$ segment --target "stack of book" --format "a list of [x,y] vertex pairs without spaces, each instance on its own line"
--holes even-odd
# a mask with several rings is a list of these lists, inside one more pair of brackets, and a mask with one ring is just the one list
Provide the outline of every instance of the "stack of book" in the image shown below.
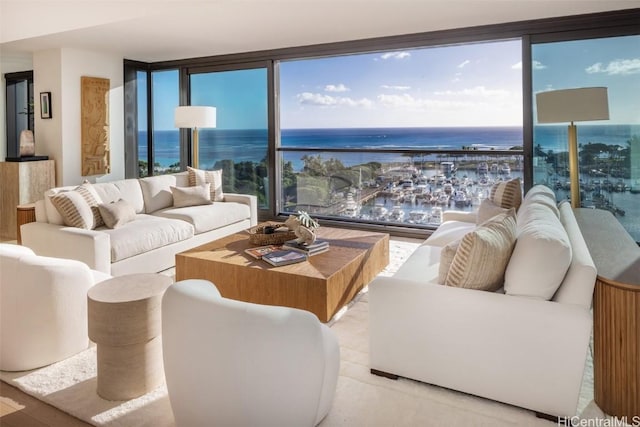
[[277,250],[273,252],[263,255],[261,259],[272,265],[277,266],[281,266],[301,262],[306,261],[309,256],[298,251],[285,249],[284,248],[281,250]]
[[290,249],[304,253],[310,256],[316,255],[325,252],[329,250],[329,241],[321,239],[317,239],[314,243],[307,245],[308,244],[298,243],[295,239],[287,241],[283,244],[283,249]]

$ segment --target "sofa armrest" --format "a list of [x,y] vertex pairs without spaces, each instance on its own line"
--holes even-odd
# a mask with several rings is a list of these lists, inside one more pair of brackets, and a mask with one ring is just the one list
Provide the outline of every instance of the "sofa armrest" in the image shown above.
[[83,262],[91,269],[110,274],[111,268],[111,261],[110,238],[109,234],[100,231],[83,229],[39,222],[32,222],[21,226],[22,244],[32,249],[37,255],[73,259]]
[[369,286],[370,338],[370,368],[473,394],[554,415],[575,415],[590,337],[592,322],[590,311],[577,306],[501,294],[384,277],[378,277]]
[[443,211],[443,222],[448,221],[458,221],[472,223],[476,223],[477,216],[476,212],[452,211]]
[[250,210],[250,227],[257,225],[257,221],[258,217],[257,212],[257,197],[253,195],[242,194],[232,193],[224,193],[224,202],[232,202],[245,204],[249,206]]

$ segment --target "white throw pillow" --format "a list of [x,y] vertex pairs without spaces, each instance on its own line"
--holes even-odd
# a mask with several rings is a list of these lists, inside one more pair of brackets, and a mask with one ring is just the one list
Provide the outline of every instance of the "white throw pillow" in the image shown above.
[[174,207],[182,207],[202,205],[213,203],[210,198],[210,188],[211,184],[207,183],[206,184],[190,187],[170,187],[173,195]]
[[516,233],[515,211],[512,207],[508,212],[498,215],[477,227],[474,231],[467,233],[462,239],[454,257],[445,280],[445,285],[480,290],[495,291],[502,287],[504,280],[505,268],[509,261],[514,246]]
[[139,181],[142,192],[146,213],[152,213],[161,209],[173,206],[173,199],[170,187],[176,186],[176,178],[172,175],[159,175],[145,178],[140,178]]
[[134,207],[126,201],[122,199],[119,200],[108,204],[100,204],[98,207],[106,226],[113,229],[117,228],[135,219],[136,215]]
[[499,206],[489,199],[484,199],[481,203],[476,214],[476,224],[481,224],[499,214],[504,213],[508,211],[508,209]]
[[518,227],[517,241],[512,256],[505,273],[505,293],[509,295],[522,296],[547,300],[551,299],[561,284],[571,262],[572,256],[572,249],[567,233],[557,217],[547,206],[529,205],[526,213],[520,212],[518,216]]
[[201,185],[207,183],[211,183],[210,192],[210,199],[215,202],[224,201],[224,195],[222,187],[222,170],[204,170],[188,167],[188,173],[189,185],[192,186]]

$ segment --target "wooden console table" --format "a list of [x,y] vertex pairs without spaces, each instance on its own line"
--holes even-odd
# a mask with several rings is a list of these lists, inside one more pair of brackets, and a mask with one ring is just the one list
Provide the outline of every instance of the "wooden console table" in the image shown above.
[[593,209],[580,208],[574,210],[577,220],[598,272],[593,303],[594,329],[594,397],[597,404],[606,414],[630,420],[640,416],[640,248],[613,215],[608,211]]

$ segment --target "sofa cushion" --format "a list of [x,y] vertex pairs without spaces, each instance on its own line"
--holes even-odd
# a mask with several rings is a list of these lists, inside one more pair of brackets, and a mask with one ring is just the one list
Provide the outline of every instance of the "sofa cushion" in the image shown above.
[[65,225],[78,228],[87,229],[93,229],[104,224],[97,205],[100,203],[99,196],[89,183],[85,183],[70,191],[62,191],[55,194],[50,197],[50,201],[57,210],[62,218]]
[[104,229],[103,232],[110,234],[111,250],[111,263],[116,262],[164,246],[191,238],[194,234],[193,226],[187,222],[183,221],[143,214],[138,214],[134,220],[114,229]]
[[99,195],[103,203],[110,203],[122,199],[126,201],[134,208],[136,213],[144,213],[144,201],[142,191],[138,179],[127,179],[104,183],[97,183],[93,185]]
[[553,300],[560,303],[580,305],[588,310],[591,306],[597,271],[585,241],[581,233],[570,203],[566,202],[562,202],[559,207],[560,219],[564,226],[571,243],[572,253],[571,263],[559,289],[554,296]]
[[508,263],[514,246],[516,235],[516,226],[515,209],[510,209],[509,211],[494,217],[479,226],[474,230],[466,234],[462,239],[454,257],[445,280],[445,285],[466,288],[493,291],[497,290],[503,285],[505,269]]
[[222,188],[222,170],[213,170],[213,171],[197,169],[188,167],[189,185],[192,186],[201,185],[207,183],[211,184],[210,192],[211,192],[211,201],[224,201],[224,194]]
[[505,294],[529,297],[547,300],[551,299],[561,283],[570,265],[572,256],[571,245],[565,229],[558,218],[552,210],[545,206],[537,204],[529,204],[518,213],[517,240],[511,259],[505,273]]
[[176,187],[176,177],[173,175],[158,175],[139,179],[139,181],[144,201],[145,209],[145,213],[152,213],[161,209],[167,208],[173,206],[173,199],[170,187]]
[[105,224],[109,228],[117,228],[135,219],[136,215],[135,208],[125,200],[121,199],[115,202],[100,204],[98,207]]
[[480,224],[488,220],[497,215],[508,211],[508,209],[497,205],[492,200],[488,199],[484,199],[481,203],[478,209],[476,217],[476,223]]
[[173,199],[173,207],[177,208],[182,207],[202,205],[207,205],[213,203],[210,198],[210,183],[205,183],[207,184],[190,187],[171,187]]
[[442,248],[437,246],[421,245],[414,251],[393,276],[396,279],[418,281],[422,283],[438,283],[438,274]]
[[521,207],[518,213],[522,210],[524,210],[530,205],[534,205],[543,206],[551,210],[558,218],[559,216],[555,194],[550,188],[544,185],[535,185],[526,194],[522,202]]
[[518,209],[522,200],[522,191],[519,177],[511,180],[499,182],[493,185],[490,191],[489,199],[502,208],[511,208]]
[[215,203],[211,205],[192,206],[179,208],[169,208],[154,213],[153,215],[171,219],[181,220],[193,225],[196,234],[198,234],[223,227],[250,218],[250,210],[249,206],[241,203],[229,202]]
[[467,233],[473,230],[476,226],[475,222],[452,221],[445,221],[435,230],[429,238],[427,238],[424,244],[432,246],[437,246],[442,247],[452,242],[460,239]]

